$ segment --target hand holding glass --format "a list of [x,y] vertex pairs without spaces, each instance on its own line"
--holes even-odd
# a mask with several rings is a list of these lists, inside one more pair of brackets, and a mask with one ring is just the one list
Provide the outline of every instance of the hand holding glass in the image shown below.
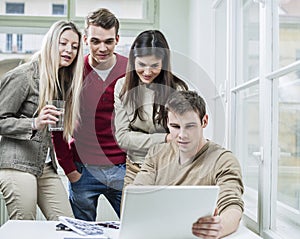
[[56,121],[56,124],[49,124],[48,126],[48,130],[51,131],[63,131],[64,129],[64,119],[65,105],[65,101],[61,100],[51,100],[53,101],[48,101],[47,104],[55,106],[58,109],[56,110],[61,112],[61,114],[56,116],[58,119],[58,121]]

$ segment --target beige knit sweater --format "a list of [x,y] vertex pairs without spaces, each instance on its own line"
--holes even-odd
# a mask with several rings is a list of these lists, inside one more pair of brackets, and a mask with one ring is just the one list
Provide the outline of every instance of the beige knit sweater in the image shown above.
[[242,196],[244,190],[242,180],[241,170],[239,162],[231,152],[212,142],[208,141],[195,156],[193,159],[182,164],[179,163],[179,151],[177,145],[173,143],[158,144],[150,148],[140,172],[137,175],[134,182],[135,185],[218,185],[220,189],[217,205],[220,214],[224,210],[233,207],[235,207],[243,211],[244,207]]

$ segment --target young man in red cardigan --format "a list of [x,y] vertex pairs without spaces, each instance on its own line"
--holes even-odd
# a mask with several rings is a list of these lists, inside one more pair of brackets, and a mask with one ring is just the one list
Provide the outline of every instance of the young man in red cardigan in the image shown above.
[[58,160],[69,180],[69,197],[74,214],[76,218],[89,221],[96,221],[97,212],[97,204],[99,196],[102,194],[107,198],[118,216],[120,216],[120,207],[125,171],[125,154],[119,147],[114,138],[114,125],[113,121],[114,101],[114,87],[117,80],[126,74],[127,58],[114,52],[116,46],[119,40],[118,29],[119,31],[119,20],[108,10],[102,8],[90,13],[86,18],[85,25],[84,43],[89,47],[89,52],[85,57],[83,89],[80,100],[81,107],[80,114],[81,119],[69,145],[63,142],[60,134],[54,133],[54,144]]

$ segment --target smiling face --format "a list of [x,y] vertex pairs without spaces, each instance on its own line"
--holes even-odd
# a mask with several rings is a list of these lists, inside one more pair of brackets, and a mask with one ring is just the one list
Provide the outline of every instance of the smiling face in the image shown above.
[[84,37],[84,41],[89,47],[90,55],[89,62],[91,65],[100,69],[110,68],[114,63],[114,51],[119,39],[118,34],[116,37],[116,32],[115,27],[109,29],[105,29],[99,26],[90,25],[88,29],[87,28],[87,33]]
[[78,34],[71,30],[65,30],[61,35],[59,41],[59,48],[60,60],[59,67],[66,67],[72,64],[77,55],[79,47],[79,38]]
[[148,84],[152,83],[155,78],[159,75],[162,69],[162,59],[158,58],[154,55],[149,55],[151,56],[136,57],[135,60],[135,67],[137,74],[139,78],[143,83]]
[[188,111],[181,115],[175,113],[171,111],[168,111],[168,127],[173,140],[175,141],[178,146],[180,153],[180,157],[182,162],[187,160],[191,158],[196,155],[206,142],[205,138],[203,136],[203,130],[206,126],[208,121],[208,117],[206,114],[203,118],[201,123],[201,121],[198,114],[194,111]]

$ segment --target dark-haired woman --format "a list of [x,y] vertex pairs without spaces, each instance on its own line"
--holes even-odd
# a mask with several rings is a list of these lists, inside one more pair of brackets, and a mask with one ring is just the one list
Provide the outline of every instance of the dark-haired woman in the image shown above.
[[187,84],[174,75],[171,71],[170,60],[170,49],[165,37],[159,30],[148,30],[139,34],[134,41],[130,50],[126,76],[116,83],[114,95],[115,105],[115,117],[116,139],[121,148],[125,149],[127,153],[126,166],[126,173],[124,181],[125,186],[133,182],[135,176],[139,171],[149,148],[153,145],[170,141],[171,137],[167,130],[164,114],[164,105],[170,93],[176,90],[188,90]]

